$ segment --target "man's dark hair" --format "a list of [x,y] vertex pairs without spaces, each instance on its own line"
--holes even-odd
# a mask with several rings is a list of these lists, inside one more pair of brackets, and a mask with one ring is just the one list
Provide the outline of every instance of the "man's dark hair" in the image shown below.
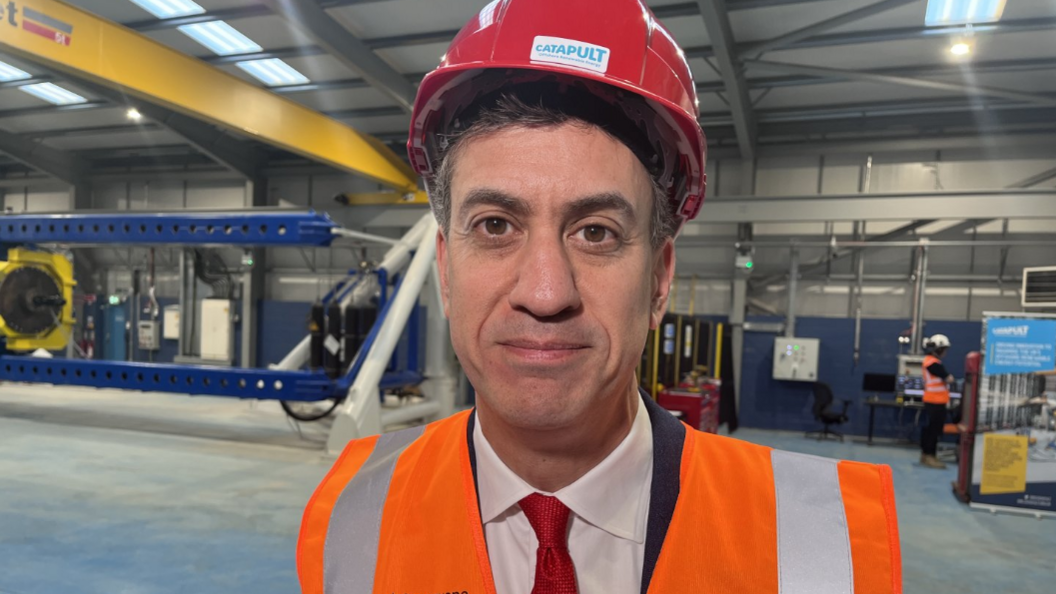
[[451,181],[462,148],[469,140],[512,128],[549,128],[571,123],[586,127],[595,126],[626,145],[637,155],[649,173],[653,192],[653,200],[650,235],[650,242],[653,248],[659,247],[667,239],[673,236],[679,222],[672,203],[645,161],[641,148],[626,138],[628,126],[608,127],[579,114],[581,108],[566,109],[560,102],[548,101],[544,96],[530,102],[515,93],[504,92],[499,94],[478,110],[472,117],[472,123],[463,129],[447,135],[443,140],[440,165],[428,186],[430,202],[434,215],[445,234],[449,233],[451,213]]

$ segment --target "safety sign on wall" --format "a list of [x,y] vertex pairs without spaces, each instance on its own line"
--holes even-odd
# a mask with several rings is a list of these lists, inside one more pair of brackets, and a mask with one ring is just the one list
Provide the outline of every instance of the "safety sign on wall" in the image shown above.
[[989,375],[1042,372],[1056,370],[1056,320],[1020,318],[994,318],[987,321],[985,365],[985,373]]

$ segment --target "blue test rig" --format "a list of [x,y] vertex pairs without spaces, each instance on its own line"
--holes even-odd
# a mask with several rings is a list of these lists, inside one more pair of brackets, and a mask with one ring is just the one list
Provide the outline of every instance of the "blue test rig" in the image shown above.
[[[91,246],[236,246],[246,248],[279,247],[322,248],[343,237],[356,237],[356,232],[342,229],[326,215],[312,211],[213,212],[6,215],[0,217],[0,381],[38,383],[296,402],[340,401],[346,397],[383,329],[396,296],[402,291],[414,291],[415,304],[421,285],[404,288],[399,268],[408,262],[416,247],[410,242],[391,241],[393,252],[404,251],[369,273],[376,276],[380,290],[375,311],[354,313],[341,306],[367,274],[352,270],[311,310],[310,332],[278,368],[231,368],[195,365],[33,357],[30,353],[37,349],[55,350],[66,347],[74,324],[72,302],[74,282],[71,262],[54,247],[66,249]],[[399,333],[406,324],[411,337],[402,371],[388,367],[377,381],[377,390],[418,384],[423,380],[418,368],[418,307],[412,307],[399,325]],[[323,344],[338,337],[345,342],[343,359]],[[398,276],[394,290],[388,284]]]

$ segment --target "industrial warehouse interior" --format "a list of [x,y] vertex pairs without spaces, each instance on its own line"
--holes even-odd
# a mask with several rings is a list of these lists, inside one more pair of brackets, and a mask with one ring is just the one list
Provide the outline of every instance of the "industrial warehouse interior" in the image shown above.
[[[468,78],[426,79],[480,50],[471,44],[493,29],[512,31],[533,0],[6,0],[0,4],[0,582],[0,594],[389,592],[388,585],[365,576],[354,590],[312,584],[313,540],[331,544],[305,511],[317,488],[343,473],[358,444],[376,444],[489,403],[484,373],[467,341],[448,286],[472,276],[453,227],[441,245],[422,170],[434,167],[430,127],[447,114],[437,98]],[[734,493],[740,470],[705,433],[818,458],[876,465],[894,486],[886,529],[899,531],[884,565],[892,583],[866,586],[854,504],[839,507],[845,559],[813,539],[787,554],[780,496],[776,531],[765,529],[786,592],[846,592],[785,581],[853,564],[855,592],[1052,593],[1056,552],[1056,3],[1052,0],[641,0],[600,0],[567,0],[569,14],[554,10],[518,59],[571,76],[615,77],[626,54],[584,34],[578,59],[538,40],[568,41],[590,6],[610,28],[622,9],[653,19],[641,71],[664,51],[688,65],[706,146],[704,203],[674,238],[673,279],[633,372],[642,402],[683,422],[700,468],[729,468],[710,489]],[[712,521],[758,536],[747,520],[772,491],[723,509],[680,495],[673,516],[698,534],[697,555],[726,559]],[[375,530],[357,533],[353,557],[393,558],[379,510]],[[470,495],[479,470],[481,424],[459,436]],[[572,280],[583,296],[561,319],[589,319],[600,271]],[[494,558],[495,537],[479,490],[468,515]],[[659,282],[647,272],[603,287],[611,295],[636,295]],[[689,457],[664,459],[658,444],[652,468],[681,466],[682,494],[691,492]],[[518,274],[541,276],[557,265],[540,249]],[[477,592],[560,592],[525,583],[507,591],[498,574]],[[651,593],[675,562],[665,540]],[[575,551],[576,523],[570,530],[581,592],[593,594]],[[676,105],[648,93],[634,105]],[[499,266],[475,261],[477,281]],[[602,376],[581,368],[576,385]],[[759,575],[778,572],[758,559]]]

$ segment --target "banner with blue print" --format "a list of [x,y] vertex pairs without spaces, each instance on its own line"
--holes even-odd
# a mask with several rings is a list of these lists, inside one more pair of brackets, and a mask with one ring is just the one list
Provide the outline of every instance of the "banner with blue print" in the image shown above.
[[985,370],[986,375],[1044,372],[1056,369],[1056,320],[1046,319],[1014,318],[992,318],[987,320]]

